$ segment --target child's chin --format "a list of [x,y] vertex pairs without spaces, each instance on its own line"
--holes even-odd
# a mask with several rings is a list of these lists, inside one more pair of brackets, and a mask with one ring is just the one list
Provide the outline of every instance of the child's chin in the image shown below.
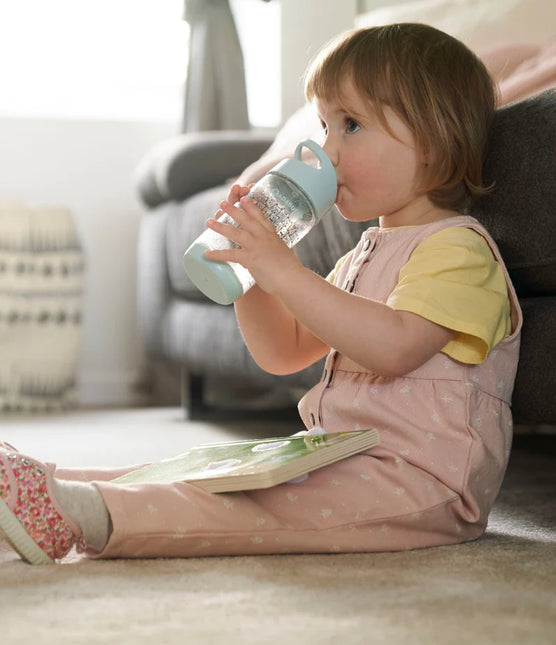
[[349,209],[346,208],[345,204],[342,204],[340,200],[337,199],[334,204],[339,213],[341,214],[343,218],[349,220],[349,216],[348,215]]
[[357,217],[354,217],[354,213],[344,204],[340,204],[336,201],[336,207],[338,211],[343,218],[344,219],[348,221],[357,221]]
[[345,219],[349,221],[349,219],[338,204],[339,203],[335,203],[336,208],[340,215]]

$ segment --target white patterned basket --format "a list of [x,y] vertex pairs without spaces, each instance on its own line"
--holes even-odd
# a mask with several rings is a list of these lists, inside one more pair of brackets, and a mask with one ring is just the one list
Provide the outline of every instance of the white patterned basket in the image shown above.
[[79,357],[85,268],[84,256],[71,213],[65,208],[46,207],[32,208],[20,203],[0,203],[0,410],[7,412],[34,412],[55,410],[71,406],[74,398],[77,362]]

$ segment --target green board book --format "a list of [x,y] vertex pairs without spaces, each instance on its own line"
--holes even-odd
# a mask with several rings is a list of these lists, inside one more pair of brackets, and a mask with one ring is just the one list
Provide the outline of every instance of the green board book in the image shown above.
[[379,439],[377,429],[368,429],[328,434],[279,437],[257,440],[247,440],[200,445],[189,449],[180,455],[139,468],[113,480],[113,482],[124,485],[138,483],[164,483],[184,481],[214,493],[268,488],[299,477],[307,473],[378,445]]

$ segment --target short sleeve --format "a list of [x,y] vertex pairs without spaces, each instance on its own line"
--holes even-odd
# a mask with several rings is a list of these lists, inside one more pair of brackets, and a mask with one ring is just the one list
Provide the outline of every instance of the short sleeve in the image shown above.
[[387,304],[397,310],[409,311],[455,331],[455,336],[441,351],[464,363],[476,364],[484,361],[493,347],[511,332],[510,305],[504,271],[494,256],[486,240],[474,230],[463,227],[453,227],[434,234],[422,242],[413,252],[407,263],[400,271],[398,283],[388,299]]
[[353,250],[352,250],[340,258],[336,263],[334,267],[330,273],[326,276],[326,280],[332,284],[334,284],[337,275],[341,268],[347,260],[352,256]]

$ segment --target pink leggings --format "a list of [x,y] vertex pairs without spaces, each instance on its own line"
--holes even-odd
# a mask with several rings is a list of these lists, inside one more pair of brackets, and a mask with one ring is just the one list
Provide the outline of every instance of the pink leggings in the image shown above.
[[110,558],[180,557],[219,555],[387,551],[456,543],[476,538],[483,532],[485,521],[467,516],[460,497],[438,480],[412,465],[394,460],[385,455],[377,457],[375,449],[372,455],[363,453],[311,473],[305,481],[285,484],[262,490],[213,495],[187,483],[118,485],[109,481],[132,468],[104,470],[57,469],[56,476],[61,479],[94,482],[106,503],[114,530],[102,554],[88,553],[89,557]]

